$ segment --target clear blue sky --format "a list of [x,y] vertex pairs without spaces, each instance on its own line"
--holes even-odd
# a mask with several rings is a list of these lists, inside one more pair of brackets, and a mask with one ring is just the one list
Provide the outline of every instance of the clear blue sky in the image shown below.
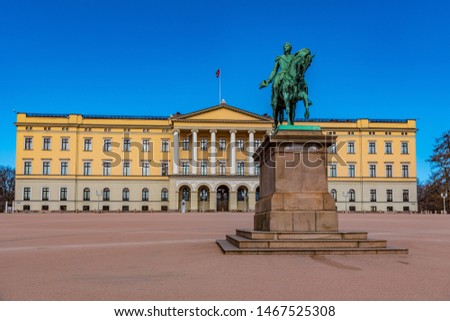
[[222,68],[222,93],[228,104],[261,114],[270,111],[270,89],[258,90],[259,81],[267,78],[273,66],[274,57],[282,53],[283,42],[290,41],[295,51],[307,46],[317,55],[306,75],[313,104],[311,111],[312,118],[412,118],[418,120],[417,153],[419,179],[424,180],[429,176],[429,167],[425,160],[431,155],[434,139],[450,128],[450,1],[343,0],[275,1],[214,0],[210,1],[150,1],[50,0],[46,1],[0,0],[0,98],[1,124],[0,165],[14,166],[15,148],[14,110],[24,112],[101,114],[166,115],[179,111],[183,113],[218,104],[218,84],[215,73],[218,68]]

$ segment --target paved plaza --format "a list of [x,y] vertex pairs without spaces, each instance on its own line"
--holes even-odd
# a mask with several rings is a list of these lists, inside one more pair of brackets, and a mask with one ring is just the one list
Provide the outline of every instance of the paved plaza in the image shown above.
[[340,231],[369,231],[369,238],[388,239],[388,246],[409,248],[409,255],[301,256],[297,255],[242,256],[223,254],[215,242],[238,228],[253,228],[253,213],[160,213],[56,214],[0,214],[0,300],[450,300],[450,215],[392,214],[339,214]]

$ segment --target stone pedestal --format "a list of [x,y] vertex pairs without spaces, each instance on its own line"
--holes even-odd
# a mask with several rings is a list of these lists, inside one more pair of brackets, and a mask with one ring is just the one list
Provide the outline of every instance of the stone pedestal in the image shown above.
[[334,137],[324,136],[320,130],[280,130],[272,136],[267,136],[263,143],[254,155],[255,161],[260,162],[260,184],[261,198],[256,204],[254,223],[254,230],[259,231],[298,232],[338,232],[338,220],[334,199],[328,191],[326,157],[326,149],[335,142]]
[[324,136],[319,129],[309,128],[307,129],[290,126],[278,130],[273,136],[267,136],[254,155],[255,161],[260,162],[260,188],[261,198],[256,204],[254,219],[254,230],[237,229],[235,235],[227,235],[225,240],[217,240],[217,243],[225,254],[254,254],[258,255],[285,254],[316,255],[337,254],[341,255],[358,254],[408,254],[408,249],[389,248],[385,240],[375,240],[367,238],[367,232],[339,232],[337,214],[334,200],[328,190],[326,155],[327,147],[336,142],[334,136]]

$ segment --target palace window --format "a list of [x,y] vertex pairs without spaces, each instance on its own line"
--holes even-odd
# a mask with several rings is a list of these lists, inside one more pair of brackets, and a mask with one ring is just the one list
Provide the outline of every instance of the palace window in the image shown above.
[[403,202],[409,202],[409,190],[405,190],[407,189],[403,190]]
[[42,201],[48,201],[49,199],[49,188],[47,187],[43,187],[42,190]]
[[32,144],[33,138],[31,137],[27,137],[25,138],[25,142],[24,149],[27,150],[32,150],[33,148]]
[[44,161],[43,164],[43,175],[50,175],[50,162],[48,161]]
[[164,152],[168,152],[169,150],[169,140],[162,140],[161,143],[161,151]]
[[190,191],[189,187],[184,187],[182,190],[182,200],[187,201],[191,200],[190,199]]
[[208,140],[206,139],[201,139],[200,142],[200,149],[203,151],[207,151],[208,149]]
[[108,188],[104,188],[103,191],[103,201],[109,201],[110,199],[110,189]]
[[145,161],[143,162],[142,163],[142,176],[149,176],[150,174],[150,165],[149,161]]
[[355,202],[356,200],[356,194],[354,189],[350,189],[348,193],[349,201],[350,202]]
[[186,150],[185,151],[189,150],[190,142],[188,137],[184,137],[186,138],[183,138],[182,143],[182,150]]
[[200,174],[203,175],[208,175],[208,162],[206,161],[201,161],[200,166]]
[[401,154],[409,154],[409,152],[408,143],[406,142],[402,142],[401,145]]
[[124,161],[123,164],[123,176],[129,176],[130,174],[130,162],[128,161]]
[[144,139],[142,142],[142,151],[145,152],[149,152],[150,150],[150,140],[148,139]]
[[88,188],[84,188],[83,193],[83,201],[90,201],[90,189]]
[[43,139],[43,150],[51,150],[51,138],[47,138],[49,137]]
[[62,187],[61,189],[60,187],[60,201],[67,201],[67,189],[66,187]]
[[333,163],[331,163],[330,166],[329,171],[330,177],[337,177],[337,164]]
[[349,164],[348,167],[348,176],[351,177],[355,177],[355,164]]
[[334,189],[333,188],[330,192],[330,193],[332,196],[335,202],[336,200],[337,202],[337,191]]
[[355,143],[353,142],[348,142],[347,145],[347,153],[350,154],[355,154]]
[[28,201],[31,200],[31,188],[29,187],[25,187],[23,191],[23,199],[24,201]]
[[168,190],[164,188],[161,191],[161,201],[168,201]]
[[68,175],[68,162],[66,161],[64,161],[60,163],[61,168],[60,169],[61,175]]
[[376,165],[374,164],[369,164],[369,177],[376,177]]
[[224,139],[219,139],[219,151],[225,151],[226,149],[226,140]]
[[226,175],[226,162],[224,161],[219,161],[219,175]]
[[239,176],[245,175],[245,162],[241,161],[237,162],[237,175],[241,175]]
[[111,163],[109,162],[103,162],[103,176],[110,176],[111,174]]
[[330,145],[329,149],[329,153],[332,154],[336,154],[336,149],[337,151],[336,146],[336,144],[335,143],[331,145]]
[[404,178],[408,178],[409,176],[409,165],[402,165],[402,177]]
[[237,147],[238,151],[243,151],[244,149],[244,140],[242,139],[238,139],[237,142]]
[[182,174],[185,175],[189,175],[190,166],[189,161],[182,161]]
[[391,164],[386,164],[386,177],[388,178],[392,178],[393,176],[393,172],[392,168],[393,168]]
[[92,139],[90,138],[85,138],[84,141],[84,151],[92,151]]
[[124,188],[122,191],[122,201],[129,201],[130,199],[130,190],[128,188]]
[[104,139],[103,150],[104,151],[111,151],[111,145],[112,147],[111,139]]
[[261,140],[258,139],[254,141],[254,146],[255,150],[259,148],[261,144]]
[[386,198],[387,202],[393,202],[393,191],[392,189],[388,189],[387,191],[386,189]]
[[91,174],[91,162],[84,162],[83,165],[83,175],[86,176],[90,176]]
[[392,148],[392,143],[390,142],[385,142],[385,154],[391,154],[393,153]]
[[377,200],[376,193],[376,189],[370,189],[370,201],[372,202],[376,202]]
[[368,153],[371,154],[375,154],[376,152],[376,143],[374,142],[369,142],[369,149]]
[[164,176],[168,176],[169,172],[168,162],[167,161],[163,161],[161,164],[161,175]]
[[61,149],[62,151],[66,151],[69,150],[69,138],[61,138]]
[[32,162],[30,161],[25,161],[24,164],[24,175],[31,175],[32,173]]
[[142,201],[149,201],[149,192],[148,188],[144,188],[142,191]]
[[127,152],[131,151],[131,140],[129,139],[124,139],[123,142],[123,151]]

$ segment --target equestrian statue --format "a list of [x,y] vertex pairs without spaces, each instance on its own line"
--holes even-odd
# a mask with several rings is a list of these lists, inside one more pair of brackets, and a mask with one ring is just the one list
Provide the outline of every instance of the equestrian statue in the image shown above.
[[263,80],[260,84],[260,89],[266,87],[273,81],[271,105],[273,110],[274,126],[275,129],[284,122],[284,109],[286,113],[288,125],[294,125],[296,105],[299,100],[302,100],[305,108],[304,117],[309,119],[309,107],[313,104],[308,98],[308,86],[303,76],[310,65],[314,57],[308,48],[303,48],[293,55],[291,53],[292,47],[290,43],[284,43],[284,54],[277,57],[274,68],[267,80]]

